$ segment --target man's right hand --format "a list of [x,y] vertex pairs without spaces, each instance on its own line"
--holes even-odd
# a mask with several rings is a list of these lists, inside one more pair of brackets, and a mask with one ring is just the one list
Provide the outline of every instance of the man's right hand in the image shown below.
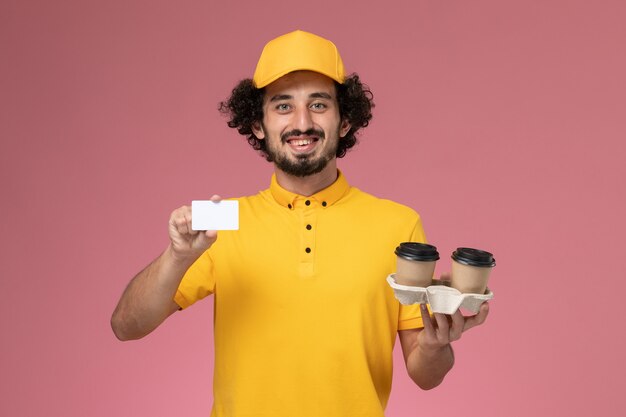
[[[217,240],[217,230],[202,231],[192,230],[191,210],[191,206],[182,206],[172,212],[169,221],[169,235],[171,243],[171,252],[175,260],[182,262],[193,262]],[[217,195],[213,195],[210,200],[216,202],[220,201],[221,197]]]
[[[116,336],[121,340],[139,339],[150,333],[179,308],[174,299],[174,295],[185,273],[191,264],[203,254],[217,239],[217,231],[194,231],[191,227],[191,206],[183,206],[173,211],[169,220],[169,235],[171,242],[167,250],[134,277],[123,293],[111,319],[111,326]],[[216,202],[221,200],[220,196],[214,195],[210,199]]]

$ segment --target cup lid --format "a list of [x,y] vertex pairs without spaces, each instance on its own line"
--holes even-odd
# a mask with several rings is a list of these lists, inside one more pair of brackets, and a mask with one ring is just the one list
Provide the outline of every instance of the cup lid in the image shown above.
[[461,247],[454,251],[452,255],[452,259],[459,263],[471,266],[484,267],[494,267],[496,264],[495,259],[491,253],[486,251],[481,250],[472,248]]
[[403,242],[396,248],[395,253],[398,256],[408,260],[423,261],[435,261],[441,258],[435,246],[423,243],[413,242]]

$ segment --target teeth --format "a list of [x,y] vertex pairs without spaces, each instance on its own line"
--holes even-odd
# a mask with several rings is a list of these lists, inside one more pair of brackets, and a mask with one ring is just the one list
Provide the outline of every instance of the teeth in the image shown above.
[[311,139],[306,139],[302,140],[293,140],[292,143],[298,146],[304,146],[309,144],[313,142]]

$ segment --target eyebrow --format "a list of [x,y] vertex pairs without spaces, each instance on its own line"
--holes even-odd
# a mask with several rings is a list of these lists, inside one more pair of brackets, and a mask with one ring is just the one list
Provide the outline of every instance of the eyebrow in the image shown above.
[[308,97],[315,98],[322,98],[330,100],[332,99],[331,95],[327,93],[323,92],[315,92],[317,93],[313,93]]
[[[321,98],[331,100],[332,98],[333,97],[329,94],[324,92],[316,92],[309,95],[310,98]],[[293,96],[285,94],[279,94],[272,97],[271,96],[270,102],[293,99]]]
[[294,97],[290,95],[274,95],[270,100],[270,102],[285,100],[291,99]]

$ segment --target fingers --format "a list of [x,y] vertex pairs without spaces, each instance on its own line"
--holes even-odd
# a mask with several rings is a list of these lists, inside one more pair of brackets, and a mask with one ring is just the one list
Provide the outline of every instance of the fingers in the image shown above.
[[465,319],[463,331],[468,330],[485,322],[489,312],[489,304],[485,301],[480,307],[478,314]]
[[213,230],[208,230],[204,232],[204,236],[205,236],[208,242],[207,243],[211,244],[217,240],[217,231]]
[[438,313],[433,313],[437,323],[437,338],[440,344],[443,345],[448,344],[453,341],[450,335],[450,324],[448,320],[448,316],[444,314]]
[[194,235],[198,233],[198,231],[192,229],[192,222],[191,211],[189,208],[189,210],[185,212],[183,216],[187,233],[191,235]]
[[466,322],[465,318],[458,309],[451,317],[451,326],[449,334],[450,341],[455,341],[460,339],[462,334],[465,329],[464,327]]
[[450,315],[435,313],[431,317],[425,304],[421,305],[422,320],[424,325],[424,330],[426,338],[432,343],[442,346],[458,340],[461,338],[463,332],[473,327],[480,325],[485,321],[489,311],[489,306],[486,302],[481,305],[478,314],[470,317],[465,317],[458,309],[454,314]]
[[[182,206],[174,211],[171,215],[170,220],[170,225],[174,226],[177,232],[182,235],[189,235],[196,236],[200,231],[192,229],[192,212],[190,206]],[[208,231],[204,234],[210,241],[215,240],[217,236],[217,232],[213,231]],[[223,200],[221,196],[215,194],[211,196],[210,200],[217,203]]]
[[431,319],[430,314],[426,306],[426,304],[420,304],[421,313],[422,319],[424,326],[424,330],[429,337],[435,337],[436,333],[435,332],[434,326]]
[[424,326],[424,332],[426,333],[426,337],[430,342],[430,344],[440,347],[450,343],[449,327],[448,318],[445,314],[436,313],[431,317],[425,304],[421,304],[421,309],[422,319]]
[[170,217],[170,226],[173,227],[176,232],[181,235],[194,235],[199,232],[192,230],[191,223],[191,206],[183,206],[173,211]]

